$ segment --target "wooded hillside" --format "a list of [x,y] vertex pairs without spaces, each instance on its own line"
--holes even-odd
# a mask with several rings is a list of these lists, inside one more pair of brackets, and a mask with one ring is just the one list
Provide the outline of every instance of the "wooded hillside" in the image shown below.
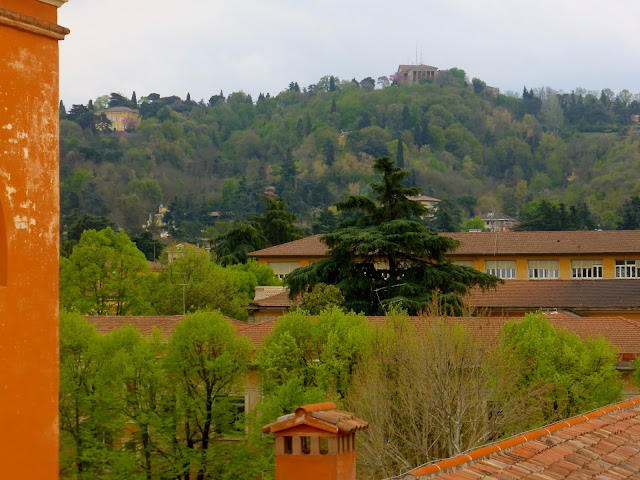
[[[583,211],[585,206],[592,213],[594,228],[615,229],[623,222],[623,205],[640,192],[640,139],[630,115],[640,113],[639,97],[626,90],[616,94],[607,88],[598,93],[577,89],[564,95],[548,89],[524,89],[521,96],[492,95],[481,80],[466,81],[463,70],[440,71],[436,79],[419,85],[399,86],[369,78],[344,82],[334,77],[324,77],[315,84],[301,89],[295,81],[275,97],[260,95],[256,100],[240,91],[199,101],[154,93],[131,100],[117,93],[60,111],[62,231],[68,230],[80,214],[102,215],[136,234],[161,202],[171,208],[167,218],[174,223],[176,237],[196,238],[215,221],[210,212],[219,212],[219,220],[243,219],[262,210],[263,204],[258,195],[271,185],[309,232],[329,230],[334,220],[327,207],[351,194],[365,193],[374,176],[372,165],[376,158],[387,154],[410,173],[409,184],[422,188],[425,194],[448,200],[456,226],[462,219],[495,210],[517,217],[533,208],[526,204],[541,197]],[[106,120],[95,114],[107,106],[137,106],[143,121],[131,132],[100,131]]]

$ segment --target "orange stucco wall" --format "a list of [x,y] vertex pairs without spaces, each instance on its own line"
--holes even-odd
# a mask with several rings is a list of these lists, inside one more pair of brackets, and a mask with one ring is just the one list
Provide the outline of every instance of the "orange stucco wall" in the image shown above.
[[276,480],[355,480],[356,476],[356,462],[355,451],[351,451],[334,455],[276,455]]
[[56,7],[36,0],[0,0],[0,88],[0,366],[0,478],[53,479],[58,477],[58,353],[58,203],[58,43],[56,39],[29,31],[15,13],[50,22],[56,22]]
[[470,261],[474,262],[474,268],[480,271],[485,271],[485,261],[490,260],[516,261],[516,279],[528,279],[528,260],[558,260],[559,266],[559,279],[571,279],[571,261],[580,259],[583,260],[602,260],[603,270],[603,278],[607,279],[611,279],[615,278],[615,260],[637,260],[639,255],[627,255],[623,254],[607,255],[595,255],[581,256],[577,254],[573,255],[553,256],[544,255],[527,257],[521,256],[502,256],[480,257],[460,256],[453,254],[448,257],[453,260]]

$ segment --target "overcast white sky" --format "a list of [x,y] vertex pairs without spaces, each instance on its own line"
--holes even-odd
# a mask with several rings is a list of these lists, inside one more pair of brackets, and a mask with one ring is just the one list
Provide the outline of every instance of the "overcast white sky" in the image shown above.
[[591,90],[610,88],[616,93],[625,88],[640,94],[640,0],[538,0],[534,1],[506,0],[321,0],[71,0],[59,10],[59,23],[72,31],[60,45],[61,97],[67,106],[118,91],[128,96],[135,90],[139,98],[150,93],[185,97],[189,91],[193,100],[206,99],[223,89],[225,95],[242,90],[256,97],[260,92],[276,94],[293,81],[305,87],[325,75],[335,75],[342,79],[373,77],[392,74],[400,63],[415,63],[417,43],[419,61],[443,69],[457,67],[504,91],[522,91],[523,85],[569,91],[579,86]]

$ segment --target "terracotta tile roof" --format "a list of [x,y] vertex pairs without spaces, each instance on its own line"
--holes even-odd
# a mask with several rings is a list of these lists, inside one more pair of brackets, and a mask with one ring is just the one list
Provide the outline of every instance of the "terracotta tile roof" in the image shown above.
[[251,341],[254,346],[256,350],[261,346],[267,336],[271,334],[277,323],[277,319],[273,319],[257,324],[248,325],[243,329],[239,331],[240,334],[245,336]]
[[542,479],[640,479],[640,397],[625,402],[610,406],[533,431],[518,435],[505,440],[472,450],[451,458],[426,465],[394,478],[407,480],[424,479],[452,480],[509,479],[535,480]]
[[447,233],[443,234],[459,241],[461,246],[455,251],[455,255],[572,255],[603,254],[608,253],[631,254],[640,253],[640,229],[630,231],[577,231],[555,232],[479,232]]
[[[86,316],[87,320],[94,325],[99,333],[104,334],[109,333],[115,329],[130,325],[137,329],[145,336],[150,336],[154,327],[159,328],[166,340],[170,336],[174,328],[182,319],[183,315],[176,315],[174,316]],[[248,324],[228,317],[224,317],[232,327],[238,332],[246,328]]]
[[320,241],[321,234],[316,235],[260,250],[252,252],[248,254],[251,257],[280,256],[312,256],[325,257],[327,250],[327,246]]
[[494,308],[555,309],[640,309],[640,279],[608,279],[586,280],[556,280],[508,280],[503,284],[483,292],[477,288],[473,290],[468,298],[470,306],[479,307]]
[[[545,255],[596,255],[609,253],[628,254],[640,254],[640,229],[629,231],[579,231],[557,232],[455,232],[442,234],[460,241],[460,247],[452,254],[456,256]],[[282,256],[326,256],[327,248],[320,240],[321,234],[301,239],[250,253],[251,257]]]
[[284,308],[288,308],[292,305],[292,301],[289,297],[289,292],[285,291],[268,297],[257,300],[253,300],[248,304],[252,307],[268,308],[271,307]]
[[295,410],[295,413],[282,416],[278,418],[276,422],[267,425],[262,428],[263,433],[275,433],[297,428],[304,425],[320,430],[326,431],[333,434],[341,433],[346,434],[369,428],[369,424],[366,421],[356,418],[354,414],[338,410],[336,405],[330,401],[325,403],[313,404],[300,407]]

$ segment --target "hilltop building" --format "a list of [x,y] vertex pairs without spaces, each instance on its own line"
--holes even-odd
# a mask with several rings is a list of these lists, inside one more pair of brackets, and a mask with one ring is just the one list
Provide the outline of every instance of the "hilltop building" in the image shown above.
[[418,65],[399,65],[396,75],[398,79],[399,83],[410,85],[415,83],[419,83],[423,80],[428,79],[433,79],[437,74],[439,68],[427,65],[422,64]]
[[140,123],[139,110],[121,106],[116,107],[112,107],[96,113],[99,115],[104,114],[111,123],[113,131],[123,132],[132,130]]

